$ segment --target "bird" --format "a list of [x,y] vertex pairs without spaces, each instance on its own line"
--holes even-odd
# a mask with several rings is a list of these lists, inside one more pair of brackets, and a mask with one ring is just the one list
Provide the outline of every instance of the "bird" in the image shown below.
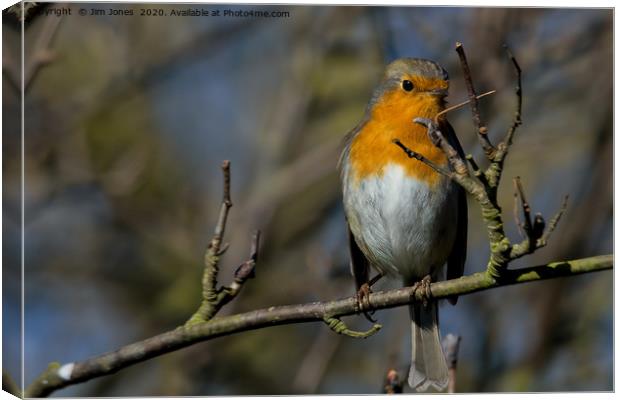
[[[467,239],[467,202],[464,190],[449,178],[423,163],[412,159],[394,143],[395,139],[441,168],[451,169],[447,156],[429,137],[426,127],[413,121],[417,119],[433,119],[446,107],[449,84],[448,73],[434,61],[418,58],[400,58],[387,65],[383,77],[373,93],[360,123],[345,136],[343,149],[339,161],[344,210],[348,229],[351,270],[360,299],[369,293],[369,279],[371,268],[378,270],[380,276],[386,275],[401,279],[404,286],[411,286],[423,282],[427,286],[441,278],[454,279],[463,275],[466,255]],[[417,391],[426,391],[431,387],[438,391],[446,390],[448,382],[448,371],[440,341],[437,301],[428,301],[409,304],[409,314],[411,321],[411,364],[408,376],[408,385]],[[455,132],[443,114],[437,120],[438,129],[460,156],[465,157]],[[456,297],[448,300],[456,305]],[[446,274],[442,275],[446,263]]]

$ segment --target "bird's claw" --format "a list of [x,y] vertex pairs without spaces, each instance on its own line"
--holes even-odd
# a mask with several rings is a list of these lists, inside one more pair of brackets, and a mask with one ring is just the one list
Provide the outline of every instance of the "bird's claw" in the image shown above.
[[371,308],[370,299],[371,288],[369,282],[362,284],[358,290],[357,295],[357,302],[358,310],[364,314],[364,315],[370,322],[374,323],[377,321],[371,317],[374,311],[367,311]]
[[430,275],[426,275],[421,281],[415,283],[413,287],[414,289],[414,293],[418,293],[418,290],[422,290],[421,295],[421,300],[424,307],[427,307],[429,301],[432,297],[431,286],[431,279]]
[[357,298],[358,306],[360,311],[364,311],[370,307],[369,296],[371,292],[370,286],[369,283],[363,283],[358,290],[357,294]]

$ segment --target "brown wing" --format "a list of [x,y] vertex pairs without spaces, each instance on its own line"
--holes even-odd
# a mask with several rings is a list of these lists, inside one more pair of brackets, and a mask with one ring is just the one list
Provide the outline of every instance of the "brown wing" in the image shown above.
[[[448,259],[447,266],[447,272],[446,279],[454,279],[463,276],[466,257],[467,245],[467,240],[468,218],[466,193],[462,187],[458,185],[458,190],[457,222],[457,227],[456,238],[451,252]],[[455,149],[462,158],[464,158],[464,152],[453,129],[448,122],[445,128],[442,127],[448,141]],[[453,296],[448,299],[452,305],[456,304],[459,297]]]
[[350,260],[350,266],[351,272],[354,278],[356,287],[356,291],[365,283],[369,282],[369,273],[370,267],[368,261],[359,248],[351,231],[347,223],[348,234],[349,238]]

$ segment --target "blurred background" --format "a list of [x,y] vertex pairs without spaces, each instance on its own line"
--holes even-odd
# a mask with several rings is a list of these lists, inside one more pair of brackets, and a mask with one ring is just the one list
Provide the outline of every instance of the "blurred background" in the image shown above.
[[[331,299],[354,294],[336,164],[343,136],[358,123],[386,62],[406,56],[430,58],[445,66],[451,77],[450,104],[467,99],[454,42],[464,42],[478,92],[496,89],[498,93],[482,101],[482,115],[496,144],[511,122],[515,103],[515,74],[500,45],[508,43],[523,68],[523,122],[507,162],[500,198],[510,238],[519,239],[513,220],[512,176],[521,175],[532,209],[551,217],[567,192],[571,197],[568,209],[548,247],[516,263],[512,267],[612,253],[612,43],[612,9],[478,8],[191,5],[202,10],[256,10],[289,12],[280,18],[140,16],[141,9],[186,10],[188,5],[40,3],[31,9],[25,24],[25,361],[25,383],[31,382],[51,361],[68,362],[84,359],[177,327],[193,313],[201,299],[202,254],[214,228],[222,192],[220,163],[226,158],[232,161],[232,209],[225,239],[231,246],[221,263],[220,283],[229,283],[235,268],[248,257],[252,229],[265,232],[256,276],[220,315],[277,305]],[[613,351],[612,271],[491,290],[462,297],[457,305],[440,308],[441,332],[462,335],[457,384],[458,392],[577,391],[612,391]],[[56,396],[355,394],[380,393],[387,369],[395,368],[406,376],[409,360],[409,323],[406,307],[375,313],[384,329],[365,341],[338,336],[319,323],[282,326],[215,339],[133,366],[115,374],[56,392]],[[3,232],[4,368],[19,382],[20,171],[19,20],[7,10],[3,14]],[[467,274],[483,270],[489,252],[478,206],[471,200]],[[482,160],[467,107],[448,115],[465,149]],[[134,16],[78,16],[79,8],[133,10]],[[368,329],[369,323],[360,316],[346,319],[353,328]],[[72,14],[58,16],[45,10],[69,8]],[[384,279],[377,289],[399,286]]]

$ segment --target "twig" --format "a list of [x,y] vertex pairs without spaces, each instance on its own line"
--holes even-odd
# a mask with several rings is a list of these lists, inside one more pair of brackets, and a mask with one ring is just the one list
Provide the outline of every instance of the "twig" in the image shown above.
[[217,288],[217,277],[219,270],[219,258],[228,248],[228,244],[222,244],[229,212],[232,205],[230,193],[230,162],[227,160],[222,163],[223,179],[223,197],[219,215],[212,239],[207,247],[204,258],[204,269],[202,283],[202,302],[198,309],[187,322],[186,326],[210,320],[221,308],[232,300],[239,292],[247,279],[254,277],[254,271],[257,260],[260,236],[260,231],[254,232],[251,244],[250,258],[239,266],[234,275],[234,280],[230,286]]
[[563,202],[559,210],[551,220],[545,231],[545,218],[539,213],[536,214],[532,223],[530,213],[530,207],[525,198],[518,176],[515,180],[515,185],[518,191],[522,206],[525,220],[523,224],[525,236],[520,243],[512,245],[510,255],[510,259],[515,259],[534,252],[538,249],[546,246],[548,239],[556,227],[567,207],[568,195],[564,196]]
[[518,228],[523,228],[525,235],[529,237],[532,233],[531,209],[525,197],[520,178],[521,177],[517,176],[513,180],[516,195],[520,201],[523,214],[523,224]]
[[466,154],[466,159],[469,163],[473,173],[474,177],[476,177],[484,186],[488,185],[485,174],[482,171],[477,164],[472,154]]
[[[224,317],[217,317],[205,322],[179,328],[121,348],[118,350],[83,361],[62,365],[54,363],[27,388],[25,397],[41,397],[46,396],[61,388],[113,373],[129,366],[191,345],[196,343],[231,334],[273,326],[316,321],[323,321],[327,317],[340,317],[357,313],[357,296],[337,300],[284,306],[277,306]],[[557,262],[538,266],[507,271],[501,281],[490,278],[486,273],[482,272],[451,280],[431,284],[432,297],[438,299],[458,295],[463,295],[502,286],[612,269],[613,265],[613,255],[600,256],[570,261]],[[409,304],[413,301],[422,301],[423,297],[422,291],[410,286],[398,289],[373,293],[369,295],[372,310],[386,309]]]
[[448,368],[449,375],[448,390],[447,388],[448,393],[455,393],[456,383],[456,369],[458,360],[459,344],[460,346],[461,337],[457,335],[449,334],[444,337],[442,341],[442,345]]
[[503,164],[508,153],[508,151],[513,142],[513,138],[517,128],[522,124],[522,71],[516,59],[506,44],[503,45],[507,55],[511,62],[515,71],[517,83],[515,89],[515,95],[517,99],[516,107],[514,113],[513,121],[507,132],[503,141],[498,144],[497,148],[492,161],[492,168],[489,168],[489,179],[498,186],[499,182],[499,176],[503,168]]
[[522,123],[521,115],[522,111],[522,94],[521,69],[516,59],[506,44],[503,45],[503,46],[508,56],[512,63],[516,73],[517,80],[517,84],[515,88],[515,92],[517,99],[517,104],[516,109],[514,115],[513,122],[511,126],[507,132],[506,136],[503,142],[506,147],[507,148],[511,146],[513,137],[516,130]]
[[569,196],[565,195],[561,206],[559,210],[550,221],[549,226],[540,239],[537,245],[538,247],[542,247],[546,245],[548,239],[555,229],[557,225],[563,214],[567,210]]
[[477,135],[482,148],[490,161],[492,159],[495,151],[495,149],[489,140],[487,133],[487,128],[482,123],[478,107],[478,103],[469,66],[466,57],[462,44],[458,42],[456,44],[456,48],[463,72],[471,107],[474,124],[477,129]]
[[[472,100],[467,100],[460,103],[447,108],[440,112],[435,115],[434,119],[435,123],[439,124],[439,118],[443,115],[460,108],[470,103],[471,101]],[[478,100],[488,95],[495,94],[497,90],[492,90],[485,93],[476,96],[477,101]]]
[[414,158],[419,161],[420,161],[442,175],[449,177],[452,177],[452,172],[444,169],[435,164],[424,156],[412,150],[407,147],[397,138],[396,138],[391,141],[401,148],[407,154],[409,158]]

